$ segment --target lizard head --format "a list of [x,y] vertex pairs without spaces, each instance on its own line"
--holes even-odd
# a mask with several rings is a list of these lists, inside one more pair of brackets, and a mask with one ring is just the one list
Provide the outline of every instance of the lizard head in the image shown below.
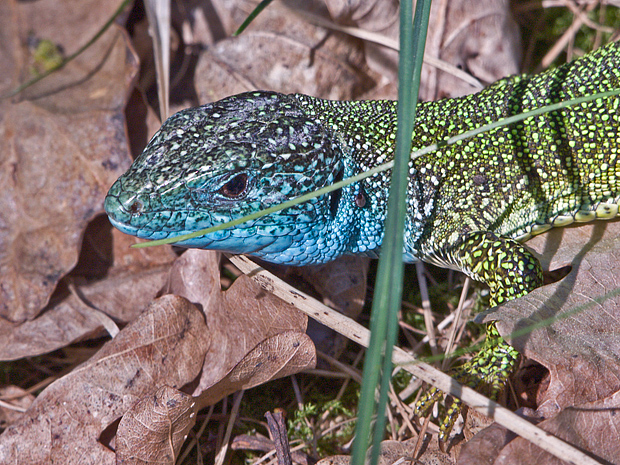
[[[333,133],[317,120],[307,115],[299,101],[295,97],[269,92],[251,92],[230,97],[217,102],[179,112],[166,121],[131,167],[111,188],[105,200],[105,209],[113,225],[125,233],[149,239],[174,237],[224,223],[278,204],[330,184],[346,175],[344,145]],[[345,214],[339,206],[345,188],[298,205],[221,231],[178,243],[183,246],[252,254],[276,263],[304,264],[329,261],[342,253],[346,240],[346,225],[341,221]],[[333,226],[335,221],[339,222],[337,232]]]

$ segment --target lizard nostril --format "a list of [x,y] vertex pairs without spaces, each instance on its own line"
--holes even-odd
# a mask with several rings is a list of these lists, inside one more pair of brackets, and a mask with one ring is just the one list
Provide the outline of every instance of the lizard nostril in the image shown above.
[[133,201],[129,208],[129,212],[133,215],[139,215],[142,213],[144,205],[142,201],[141,201],[137,199]]

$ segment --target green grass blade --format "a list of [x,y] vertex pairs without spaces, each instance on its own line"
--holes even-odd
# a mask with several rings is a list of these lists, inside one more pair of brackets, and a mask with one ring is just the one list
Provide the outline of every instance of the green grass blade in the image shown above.
[[[392,367],[391,356],[397,333],[397,316],[401,301],[403,272],[404,267],[402,259],[404,240],[403,236],[407,203],[408,166],[410,159],[411,143],[421,68],[431,0],[421,0],[416,3],[415,23],[412,28],[412,11],[411,2],[401,2],[400,41],[398,125],[396,144],[396,153],[392,172],[385,232],[382,245],[371,318],[371,340],[365,361],[352,461],[353,465],[364,464],[371,431],[372,417],[376,413],[370,464],[377,464],[385,426],[385,411]],[[379,400],[375,405],[375,391],[381,377]]]
[[237,36],[241,34],[258,15],[274,0],[262,0],[256,7],[248,16],[237,30],[233,34],[233,36]]

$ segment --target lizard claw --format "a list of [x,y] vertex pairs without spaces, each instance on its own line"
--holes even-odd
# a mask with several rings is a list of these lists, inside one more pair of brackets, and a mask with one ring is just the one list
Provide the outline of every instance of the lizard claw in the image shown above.
[[[451,374],[457,381],[479,392],[487,394],[492,400],[496,400],[516,366],[519,354],[515,349],[504,341],[497,331],[494,323],[490,323],[487,327],[487,337],[483,348],[468,362],[454,369]],[[440,407],[440,416],[441,420],[439,435],[440,444],[445,443],[459,415],[464,409],[461,401],[456,398],[452,398]],[[440,401],[445,394],[433,387],[425,392],[417,402],[414,410],[416,416],[423,417],[429,414],[434,404]]]

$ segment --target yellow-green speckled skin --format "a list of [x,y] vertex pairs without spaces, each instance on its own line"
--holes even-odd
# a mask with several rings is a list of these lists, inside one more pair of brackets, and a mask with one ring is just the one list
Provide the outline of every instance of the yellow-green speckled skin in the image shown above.
[[[412,161],[405,251],[406,257],[443,261],[443,252],[471,232],[490,231],[502,237],[522,240],[552,227],[616,216],[620,197],[620,166],[617,162],[620,133],[620,98],[611,97],[577,105],[558,111],[541,115],[461,141]],[[412,146],[415,150],[503,118],[547,105],[620,87],[620,47],[616,44],[610,44],[585,57],[539,75],[511,77],[498,81],[480,93],[460,98],[424,103],[418,106]],[[347,142],[353,149],[355,161],[354,174],[391,159],[396,128],[395,105],[387,107],[392,102],[328,102],[301,96],[310,114],[323,121],[337,133],[347,134]],[[385,215],[385,187],[389,182],[389,173],[377,175],[364,183],[364,190],[373,203],[374,216],[381,225]],[[454,266],[450,259],[446,265]]]

